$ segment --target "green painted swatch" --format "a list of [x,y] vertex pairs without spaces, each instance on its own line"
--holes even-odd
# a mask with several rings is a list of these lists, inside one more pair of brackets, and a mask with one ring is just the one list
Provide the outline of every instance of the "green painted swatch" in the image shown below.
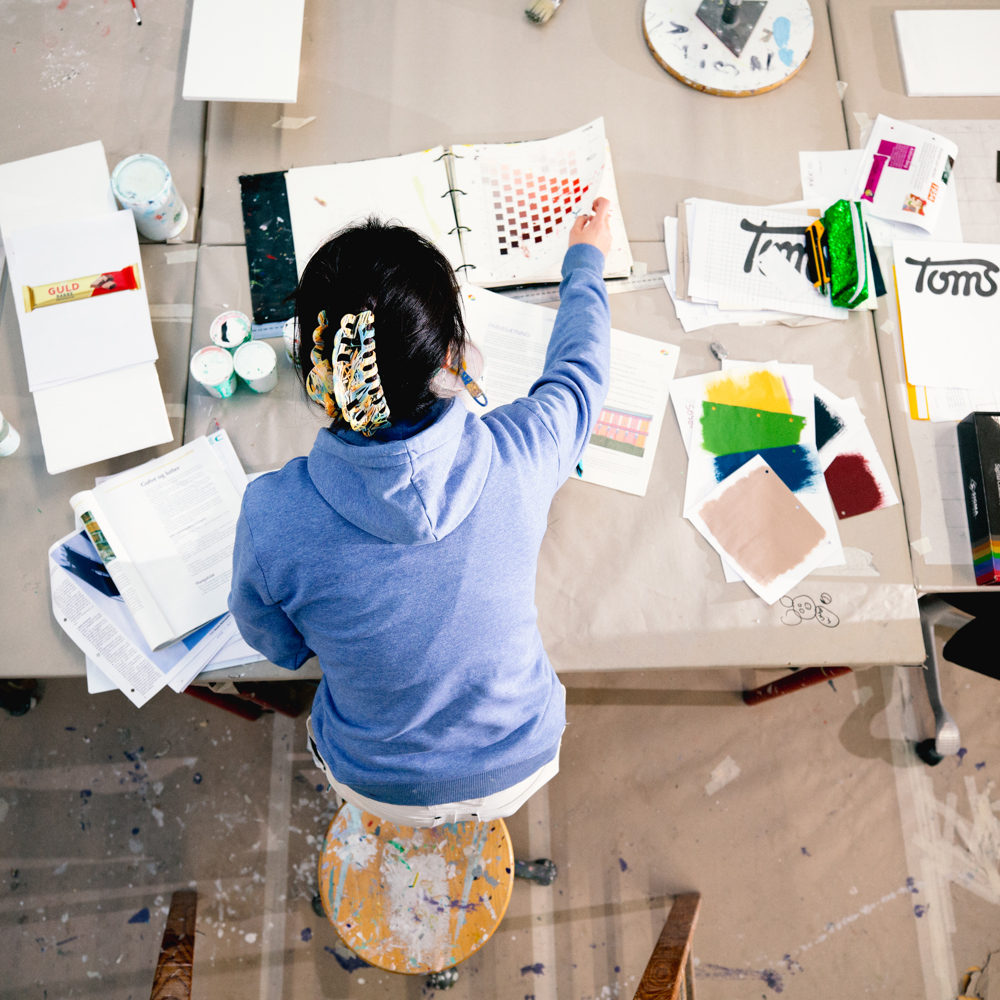
[[701,419],[704,449],[713,455],[725,455],[741,452],[798,444],[806,421],[805,417],[787,413],[781,413],[747,407],[729,405],[705,401],[703,405],[703,415]]

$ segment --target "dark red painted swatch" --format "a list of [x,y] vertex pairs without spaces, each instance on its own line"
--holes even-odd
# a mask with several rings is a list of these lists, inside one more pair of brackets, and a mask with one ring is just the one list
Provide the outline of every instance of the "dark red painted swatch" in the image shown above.
[[884,496],[864,456],[856,453],[838,455],[826,470],[825,477],[838,517],[843,519],[879,509],[884,501]]

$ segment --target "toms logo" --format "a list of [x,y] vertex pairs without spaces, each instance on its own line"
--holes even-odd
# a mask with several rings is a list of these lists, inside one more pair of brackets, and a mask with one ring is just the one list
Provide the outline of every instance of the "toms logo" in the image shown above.
[[[766,252],[773,242],[777,249],[785,254],[787,260],[801,273],[803,264],[806,258],[805,227],[768,227],[766,220],[759,224],[754,224],[743,218],[740,223],[740,228],[755,235],[748,250],[743,267],[745,273],[751,273],[756,257]],[[779,242],[766,239],[761,245],[761,237],[765,234],[797,235],[799,240],[787,240]]]
[[[918,267],[919,271],[914,289],[917,294],[923,292],[926,278],[926,287],[934,295],[944,295],[950,288],[952,296],[958,296],[960,289],[963,296],[969,296],[974,286],[976,294],[982,297],[990,297],[997,292],[998,286],[991,276],[1000,271],[1000,266],[988,260],[982,259],[972,259],[941,261],[932,261],[929,257],[921,261],[906,257],[906,263]],[[969,267],[969,270],[945,269],[945,268]]]

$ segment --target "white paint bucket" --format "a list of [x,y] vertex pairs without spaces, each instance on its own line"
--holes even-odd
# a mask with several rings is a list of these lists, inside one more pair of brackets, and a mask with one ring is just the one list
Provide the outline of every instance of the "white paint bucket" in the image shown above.
[[200,349],[191,359],[190,370],[193,377],[209,394],[218,398],[227,398],[233,394],[237,385],[232,355],[222,348],[213,345]]
[[238,348],[233,357],[236,373],[255,393],[265,393],[271,391],[277,384],[277,364],[275,352],[271,346],[263,341],[251,341]]
[[14,453],[20,445],[20,437],[18,433],[0,412],[0,457],[6,457]]
[[294,317],[286,321],[283,327],[283,339],[287,358],[293,365],[297,365],[297,360],[300,340],[297,320]]
[[139,233],[150,240],[163,241],[176,236],[184,230],[188,220],[188,209],[176,190],[169,170],[164,162],[151,154],[140,153],[126,158],[115,167],[111,180],[114,193],[121,205],[132,210]]
[[233,352],[243,344],[251,340],[252,335],[250,318],[245,314],[239,311],[231,310],[218,315],[212,322],[209,333],[211,341],[217,346],[221,347]]

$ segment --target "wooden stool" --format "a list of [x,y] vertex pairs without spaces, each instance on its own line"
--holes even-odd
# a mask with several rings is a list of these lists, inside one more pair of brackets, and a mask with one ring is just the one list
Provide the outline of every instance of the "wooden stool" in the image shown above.
[[437,973],[455,966],[482,947],[490,938],[504,917],[513,890],[514,862],[509,834],[502,818],[488,823],[466,822],[416,829],[390,823],[345,802],[331,821],[319,859],[319,891],[324,911],[345,943],[370,964],[384,970],[409,975]]

